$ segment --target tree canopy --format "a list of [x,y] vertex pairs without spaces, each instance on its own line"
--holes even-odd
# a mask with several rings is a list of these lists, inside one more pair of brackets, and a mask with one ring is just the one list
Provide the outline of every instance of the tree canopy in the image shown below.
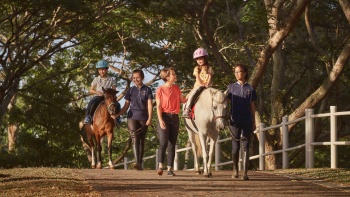
[[[107,0],[102,1],[82,0],[73,1],[45,0],[3,0],[0,9],[0,122],[1,128],[0,143],[3,155],[11,149],[24,161],[24,154],[32,152],[32,158],[41,158],[29,165],[52,165],[83,166],[87,164],[80,161],[85,154],[80,142],[80,131],[78,126],[88,99],[87,91],[96,72],[94,65],[99,59],[106,59],[110,64],[110,74],[117,79],[119,92],[118,99],[122,99],[128,89],[132,85],[131,74],[134,69],[143,69],[148,77],[144,82],[155,90],[159,84],[159,73],[162,68],[171,66],[176,69],[181,89],[186,94],[192,87],[195,79],[192,74],[195,63],[192,58],[193,51],[199,47],[203,47],[209,51],[209,63],[215,68],[214,87],[224,90],[228,84],[235,81],[231,68],[237,63],[248,64],[250,77],[249,82],[257,89],[258,95],[256,120],[271,125],[280,123],[283,116],[288,115],[289,120],[294,120],[303,116],[306,108],[315,108],[318,114],[328,109],[330,105],[336,105],[340,111],[350,110],[348,102],[349,75],[348,62],[350,51],[349,39],[350,5],[346,0],[333,1],[297,0],[293,1],[279,0],[245,0],[205,1],[165,0],[161,1]],[[281,134],[277,129],[268,133],[266,146],[267,150],[275,150],[282,146]],[[117,156],[122,155],[123,146],[128,140],[128,134],[123,126],[116,138]],[[338,130],[339,136],[349,137],[347,117],[342,117]],[[320,120],[316,124],[318,133],[315,137],[321,140],[327,130],[322,127],[328,121]],[[279,157],[267,157],[269,168],[279,168]],[[149,149],[153,152],[157,144],[154,132],[148,132],[150,142]],[[303,132],[300,125],[290,125],[290,134],[297,136]],[[300,152],[293,152],[293,164],[300,167]],[[183,134],[179,142],[185,147],[187,136]],[[10,146],[11,142],[15,143],[15,148]],[[68,160],[58,159],[64,157]]]

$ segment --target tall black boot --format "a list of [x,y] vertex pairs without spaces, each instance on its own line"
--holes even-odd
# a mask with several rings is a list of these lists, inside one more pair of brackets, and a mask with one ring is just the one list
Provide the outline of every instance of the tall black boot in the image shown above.
[[239,152],[235,153],[232,153],[233,167],[233,171],[232,178],[237,178],[239,177],[238,170],[238,164],[239,156]]
[[139,148],[137,147],[135,146],[137,145],[133,145],[133,150],[135,162],[133,166],[134,168],[134,169],[138,170],[142,170],[142,166],[139,162],[139,154],[140,156],[139,152]]
[[242,157],[243,165],[243,175],[242,179],[245,180],[249,180],[248,175],[247,177],[247,173],[249,165],[249,151],[243,151]]

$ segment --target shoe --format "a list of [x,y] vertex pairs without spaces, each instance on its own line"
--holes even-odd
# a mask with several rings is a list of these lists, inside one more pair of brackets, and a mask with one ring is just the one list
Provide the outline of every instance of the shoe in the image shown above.
[[134,163],[133,168],[137,170],[143,170],[142,167],[143,166],[139,163]]
[[190,110],[185,109],[183,112],[182,117],[187,118],[191,118],[191,114]]
[[164,169],[160,168],[157,170],[158,175],[161,176],[163,174],[163,170]]
[[171,170],[170,169],[167,173],[168,176],[175,176],[175,173]]
[[84,124],[91,124],[92,120],[91,116],[86,116],[84,120]]

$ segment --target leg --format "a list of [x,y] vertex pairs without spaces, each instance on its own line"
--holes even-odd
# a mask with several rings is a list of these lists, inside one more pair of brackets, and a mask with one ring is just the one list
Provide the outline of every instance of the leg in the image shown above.
[[102,162],[101,155],[102,148],[101,145],[101,140],[99,136],[95,135],[96,140],[96,144],[97,148],[96,146],[97,156],[97,167],[95,168],[99,169],[103,169],[102,168],[101,160]]
[[108,150],[109,164],[108,162],[110,169],[114,169],[113,163],[112,160],[112,146],[113,132],[109,134],[108,135],[108,144],[107,142],[108,146]]
[[133,168],[137,170],[141,170],[142,168],[141,164],[139,163],[140,157],[140,150],[139,146],[140,136],[140,130],[138,129],[142,128],[142,125],[136,120],[130,120],[129,118],[128,122],[128,126],[129,130],[132,140],[132,146],[135,162],[133,165]]
[[168,151],[167,163],[168,171],[168,175],[174,176],[175,175],[172,170],[173,168],[175,156],[175,148],[178,136],[179,130],[179,119],[178,115],[171,115],[171,124],[169,124],[169,142],[167,147]]
[[201,174],[201,172],[199,168],[199,155],[197,153],[197,149],[202,147],[197,147],[197,145],[195,141],[196,140],[196,136],[197,134],[191,131],[187,131],[188,133],[189,138],[194,157],[194,167],[196,174]]
[[91,168],[94,169],[96,168],[96,160],[95,151],[95,147],[94,147],[95,145],[92,138],[92,135],[88,133],[87,136],[89,142],[89,146],[91,151]]
[[240,148],[240,141],[241,129],[237,127],[233,126],[230,126],[230,128],[232,139],[232,153],[233,167],[233,171],[232,178],[237,178],[239,177],[238,170],[239,152]]
[[208,172],[208,177],[211,178],[212,178],[211,167],[212,159],[213,155],[216,142],[217,141],[218,133],[217,134],[217,135],[213,137],[210,141],[209,157],[207,166],[208,170],[209,174]]
[[[141,166],[141,170],[143,167],[143,163],[144,147],[145,141],[147,133],[148,127],[149,126],[144,126],[144,127],[141,133],[140,134],[139,147],[140,153],[139,158],[139,162]],[[146,122],[145,120],[143,124],[143,121],[141,121],[141,124],[145,125],[146,123]]]
[[203,176],[208,176],[208,170],[207,165],[208,157],[207,150],[207,146],[206,142],[207,136],[200,132],[198,133],[202,150],[203,160]]
[[[158,160],[158,172],[157,170],[158,175],[162,175],[163,173],[163,166],[165,158],[165,152],[168,145],[169,133],[169,126],[166,122],[166,128],[165,130],[160,127],[158,121],[157,128],[158,134],[160,147],[159,151]],[[165,122],[168,118],[165,116],[167,115],[163,115],[163,120],[165,120]]]
[[242,179],[245,180],[249,180],[247,173],[248,172],[249,164],[249,150],[250,138],[253,130],[252,129],[252,124],[246,124],[243,129],[242,144],[243,152],[242,156],[243,166],[243,175]]

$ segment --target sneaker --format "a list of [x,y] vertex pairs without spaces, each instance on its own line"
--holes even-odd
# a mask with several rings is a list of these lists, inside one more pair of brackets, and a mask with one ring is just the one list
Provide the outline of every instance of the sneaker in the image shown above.
[[171,170],[170,169],[167,173],[168,176],[175,176],[175,173]]
[[164,169],[160,168],[157,170],[158,175],[161,176],[163,174],[163,170]]
[[190,110],[186,109],[183,111],[182,117],[187,118],[191,118],[191,114]]
[[84,124],[91,124],[92,120],[91,116],[86,116],[84,120]]

